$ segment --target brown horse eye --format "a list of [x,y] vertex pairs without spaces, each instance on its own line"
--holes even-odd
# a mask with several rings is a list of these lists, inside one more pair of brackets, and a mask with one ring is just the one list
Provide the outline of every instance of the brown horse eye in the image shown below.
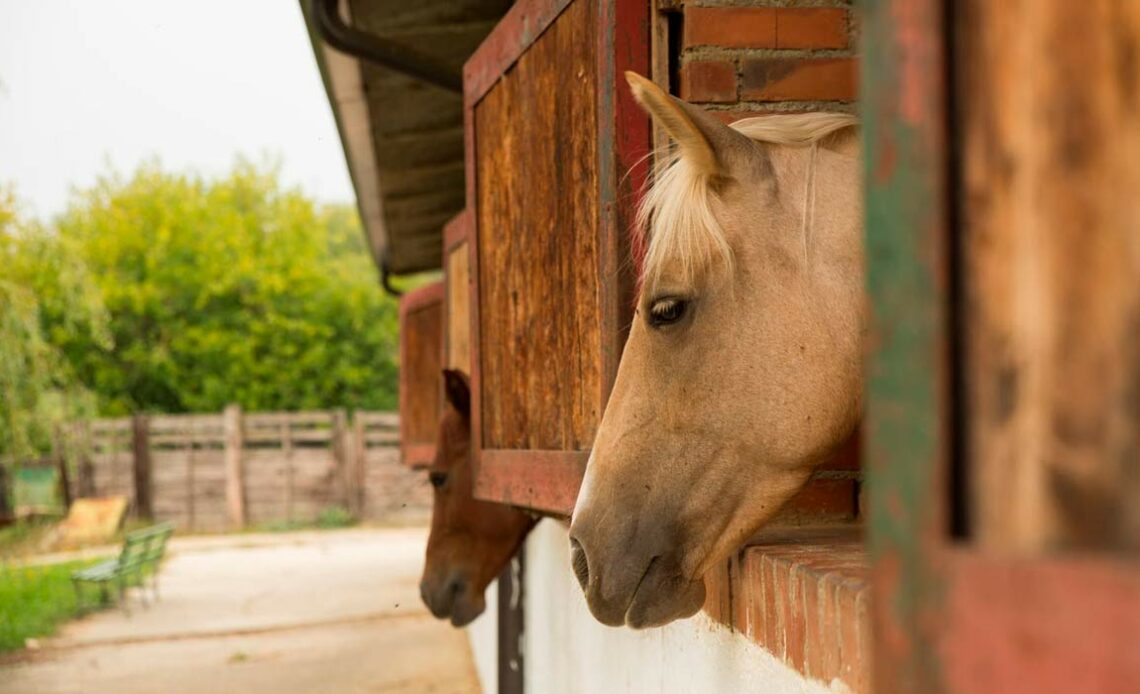
[[651,327],[661,327],[676,323],[685,316],[688,306],[688,302],[682,298],[674,297],[666,297],[655,300],[651,305],[648,314],[648,321]]
[[432,486],[436,488],[440,488],[445,483],[447,478],[447,474],[442,472],[433,472],[429,474],[429,480]]

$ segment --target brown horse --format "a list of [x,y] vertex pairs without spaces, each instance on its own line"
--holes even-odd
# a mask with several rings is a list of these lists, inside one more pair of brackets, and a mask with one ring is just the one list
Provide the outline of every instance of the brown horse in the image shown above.
[[641,627],[663,624],[698,611],[704,599],[703,575],[761,527],[809,478],[812,468],[847,438],[860,418],[864,293],[861,163],[855,117],[833,113],[763,116],[726,125],[700,109],[670,96],[642,77],[627,74],[635,97],[678,146],[646,195],[638,218],[649,239],[637,310],[576,503],[571,530],[572,562],[594,616],[605,624]]
[[427,547],[425,567],[420,586],[422,600],[438,619],[449,618],[454,626],[465,626],[485,610],[484,592],[491,581],[499,574],[519,548],[536,521],[527,514],[509,506],[476,500],[473,496],[470,439],[470,389],[467,375],[455,370],[445,370],[443,374],[447,404],[441,422],[435,457],[427,473],[434,490],[432,521]]

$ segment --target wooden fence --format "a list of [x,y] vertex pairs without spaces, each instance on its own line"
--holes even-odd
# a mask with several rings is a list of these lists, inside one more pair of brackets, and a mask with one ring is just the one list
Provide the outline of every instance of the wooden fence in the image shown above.
[[67,433],[67,445],[76,462],[67,480],[71,497],[127,495],[137,516],[172,521],[182,529],[210,531],[314,520],[325,508],[342,507],[358,519],[384,520],[425,517],[431,504],[430,490],[422,475],[399,464],[398,416],[393,413],[357,411],[350,419],[343,411],[244,413],[235,405],[218,414],[151,415],[95,420],[74,425]]

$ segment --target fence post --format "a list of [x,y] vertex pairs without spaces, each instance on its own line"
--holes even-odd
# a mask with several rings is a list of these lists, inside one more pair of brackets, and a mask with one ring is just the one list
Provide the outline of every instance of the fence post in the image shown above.
[[226,407],[223,414],[224,444],[224,454],[226,481],[225,494],[228,520],[232,529],[243,529],[246,522],[246,513],[244,493],[243,454],[243,434],[242,413],[239,405],[231,404]]
[[135,513],[138,518],[149,519],[153,518],[151,462],[149,440],[149,422],[146,414],[135,414],[132,419],[133,436],[132,440]]
[[352,505],[350,509],[353,516],[359,520],[363,518],[365,501],[366,465],[367,444],[365,438],[365,415],[361,410],[354,411],[353,420],[351,445],[352,457],[352,478],[354,486],[353,492],[351,497]]
[[59,485],[65,513],[69,510],[72,503],[73,496],[68,465],[67,446],[65,442],[62,426],[58,424],[54,427],[52,441],[52,450],[54,459],[59,475]]
[[15,518],[12,506],[10,502],[10,490],[8,466],[10,463],[4,460],[0,460],[0,527]]
[[347,511],[352,507],[349,475],[347,471],[348,465],[348,453],[345,440],[346,428],[346,414],[344,409],[337,409],[332,412],[331,450],[336,471],[336,477],[339,481],[341,488],[341,499]]
[[78,477],[76,498],[96,497],[94,464],[92,460],[93,450],[91,427],[90,421],[85,419],[80,424],[78,428],[80,434],[79,455],[77,467]]

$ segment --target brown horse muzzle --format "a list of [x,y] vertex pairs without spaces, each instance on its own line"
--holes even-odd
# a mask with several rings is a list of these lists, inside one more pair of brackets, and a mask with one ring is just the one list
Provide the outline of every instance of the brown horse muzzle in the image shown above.
[[471,582],[457,575],[453,574],[444,581],[430,581],[425,579],[420,585],[421,598],[433,615],[439,619],[450,619],[453,626],[460,627],[465,626],[475,620],[485,609],[485,600],[483,595],[474,593]]

